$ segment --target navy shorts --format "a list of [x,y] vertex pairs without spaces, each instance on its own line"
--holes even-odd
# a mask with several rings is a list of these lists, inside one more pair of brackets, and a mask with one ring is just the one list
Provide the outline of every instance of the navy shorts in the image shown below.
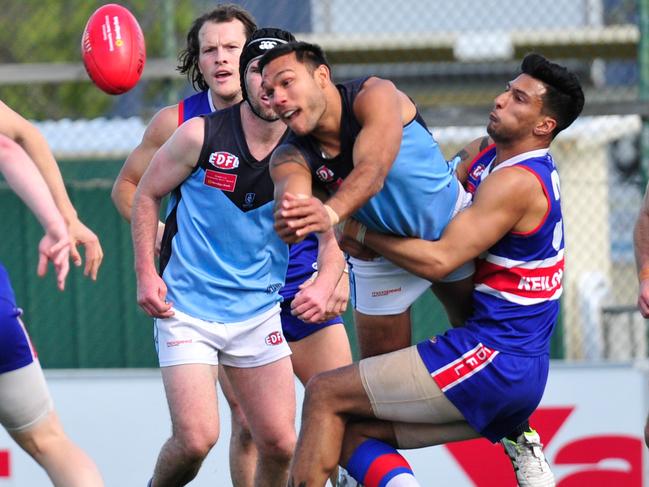
[[291,304],[292,300],[286,300],[281,303],[281,311],[280,315],[283,333],[288,342],[293,342],[298,341],[326,327],[343,323],[342,317],[338,316],[326,322],[314,324],[304,322],[291,314]]

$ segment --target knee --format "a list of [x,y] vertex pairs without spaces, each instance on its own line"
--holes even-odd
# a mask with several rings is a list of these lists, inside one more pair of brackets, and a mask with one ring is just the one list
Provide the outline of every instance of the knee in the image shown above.
[[35,459],[45,457],[51,452],[62,448],[64,442],[68,441],[67,437],[59,423],[51,416],[43,420],[33,427],[22,430],[12,435],[24,450]]
[[332,382],[331,378],[327,372],[317,374],[310,379],[305,388],[305,395],[303,407],[305,413],[312,412],[318,410],[323,410],[333,406],[336,402],[334,395],[334,391],[332,387]]
[[292,458],[296,443],[296,437],[294,432],[278,431],[277,434],[262,438],[257,442],[257,446],[260,456],[266,460],[270,460],[276,463],[288,464]]
[[174,432],[174,439],[185,458],[192,461],[202,461],[217,442],[219,434],[218,427],[203,426],[199,428],[195,427],[187,429],[181,432]]

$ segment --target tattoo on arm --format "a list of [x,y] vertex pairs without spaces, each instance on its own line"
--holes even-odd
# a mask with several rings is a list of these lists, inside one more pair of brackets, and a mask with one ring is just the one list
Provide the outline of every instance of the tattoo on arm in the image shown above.
[[284,164],[291,163],[296,163],[301,165],[308,169],[309,167],[301,152],[298,149],[291,145],[282,145],[276,149],[272,156],[271,160],[271,164],[274,168]]

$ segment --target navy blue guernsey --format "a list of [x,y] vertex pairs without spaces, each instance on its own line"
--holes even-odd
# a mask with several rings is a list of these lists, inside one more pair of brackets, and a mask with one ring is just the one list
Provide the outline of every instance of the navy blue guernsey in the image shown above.
[[178,310],[204,320],[228,323],[246,320],[265,311],[281,300],[278,290],[283,286],[288,261],[288,247],[277,235],[273,227],[274,187],[268,168],[269,156],[259,162],[249,153],[241,123],[240,104],[203,117],[205,121],[204,143],[195,169],[175,192],[174,205],[167,218],[160,259],[160,272],[168,288],[168,298]]
[[[437,240],[453,214],[459,193],[459,186],[452,167],[448,164],[418,111],[415,118],[404,126],[400,150],[384,182],[383,188],[355,213],[354,217],[373,230],[405,236],[419,237],[430,240]],[[334,158],[324,157],[317,140],[309,135],[300,137],[292,132],[286,142],[299,150],[309,165],[315,181],[330,194],[335,193],[354,167],[353,154],[354,144],[361,128],[353,110],[354,102],[368,76],[336,85],[341,96],[342,108],[340,134],[340,153]]]

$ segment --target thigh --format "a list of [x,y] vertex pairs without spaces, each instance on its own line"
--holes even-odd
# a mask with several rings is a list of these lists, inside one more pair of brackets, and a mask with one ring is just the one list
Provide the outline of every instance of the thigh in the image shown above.
[[350,364],[352,360],[350,346],[344,326],[339,323],[321,329],[300,340],[288,343],[292,352],[291,359],[295,373],[302,383],[306,384],[311,377],[320,372],[330,370]]
[[411,423],[427,423],[440,424],[465,420],[460,412],[446,397],[439,387],[432,379],[417,350],[416,345],[396,352],[362,360],[359,364],[361,378],[376,417],[380,419]]
[[435,295],[442,304],[448,316],[451,325],[454,327],[462,326],[470,316],[473,310],[473,295],[474,285],[473,274],[468,277],[455,281],[437,282],[432,286],[432,290]]
[[356,310],[354,312],[354,323],[357,336],[359,351],[362,358],[370,357],[386,353],[405,348],[411,345],[411,326],[410,309],[398,314],[381,316],[371,315],[366,315]]
[[26,430],[37,424],[51,412],[53,408],[52,402],[39,362],[35,361],[21,368],[0,374],[0,423],[10,432]]
[[256,367],[242,368],[223,366],[250,427],[253,437],[257,439],[279,438],[289,434],[294,434],[295,416],[295,383],[290,358],[284,357],[272,363]]
[[187,434],[200,429],[216,426],[218,429],[218,400],[216,386],[218,371],[216,366],[204,364],[184,364],[161,368],[163,382],[170,411],[174,434],[179,435]]

